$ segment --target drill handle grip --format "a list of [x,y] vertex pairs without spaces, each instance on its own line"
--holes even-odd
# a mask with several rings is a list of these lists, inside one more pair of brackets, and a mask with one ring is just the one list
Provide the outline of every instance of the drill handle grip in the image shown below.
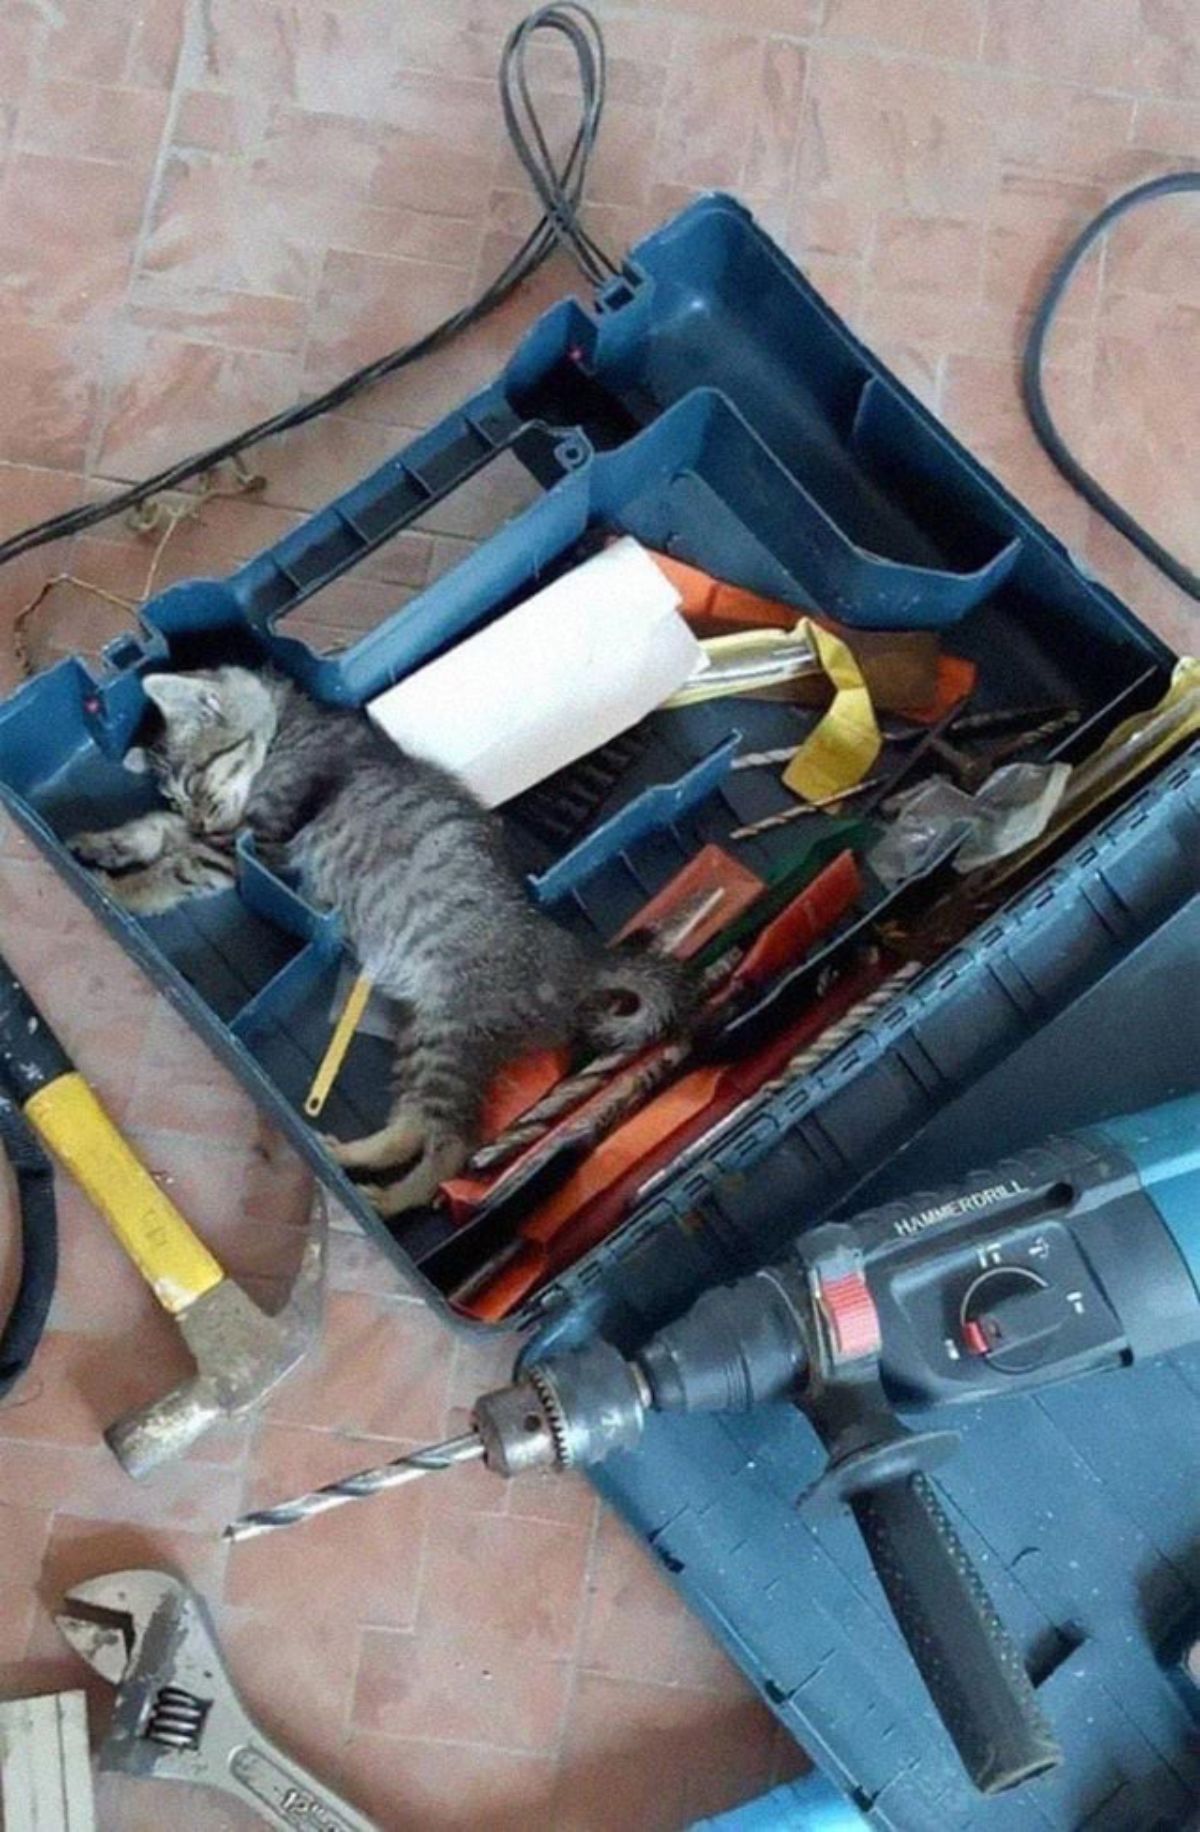
[[1044,1717],[1021,1658],[927,1476],[919,1471],[852,1496],[851,1506],[890,1606],[936,1707],[973,1783],[985,1794],[999,1793],[1058,1764],[1062,1754]]

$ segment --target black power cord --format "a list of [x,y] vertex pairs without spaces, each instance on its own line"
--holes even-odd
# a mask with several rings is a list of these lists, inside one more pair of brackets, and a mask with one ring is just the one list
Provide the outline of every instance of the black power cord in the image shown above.
[[1042,374],[1045,344],[1064,293],[1082,259],[1117,220],[1138,205],[1180,192],[1200,191],[1200,170],[1165,175],[1143,184],[1116,198],[1101,211],[1068,249],[1053,274],[1036,311],[1023,354],[1022,389],[1025,406],[1034,431],[1047,454],[1068,482],[1106,519],[1190,597],[1200,601],[1200,576],[1164,547],[1084,468],[1067,446],[1053,421],[1045,395]]
[[0,1151],[8,1160],[16,1189],[21,1241],[21,1269],[8,1316],[0,1326],[0,1399],[28,1368],[45,1328],[57,1278],[58,1250],[57,1214],[52,1165],[13,1098],[0,1090]]
[[[596,141],[605,99],[606,61],[602,29],[591,11],[577,0],[560,0],[528,15],[511,32],[500,55],[499,80],[503,116],[512,143],[545,212],[509,262],[478,298],[421,337],[346,376],[320,395],[268,418],[125,489],[105,501],[64,512],[0,541],[0,565],[51,541],[80,532],[210,470],[267,439],[318,418],[451,341],[503,303],[561,245],[569,251],[591,285],[598,286],[621,269],[581,226],[579,212],[589,163]],[[526,61],[529,44],[540,32],[565,37],[576,58],[580,89],[580,120],[570,147],[558,166],[546,139],[528,84]]]

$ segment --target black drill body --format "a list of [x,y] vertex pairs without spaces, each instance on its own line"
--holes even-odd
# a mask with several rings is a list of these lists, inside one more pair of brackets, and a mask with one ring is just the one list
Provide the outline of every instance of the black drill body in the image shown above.
[[911,1428],[899,1417],[1113,1368],[1193,1342],[1200,1336],[1200,1103],[1199,1095],[1039,1146],[941,1192],[907,1198],[801,1234],[784,1262],[711,1291],[628,1358],[604,1342],[528,1367],[517,1384],[479,1400],[473,1416],[487,1465],[508,1476],[533,1468],[585,1466],[638,1445],[650,1411],[745,1411],[760,1403],[791,1399],[809,1416],[829,1455],[816,1489],[849,1504],[913,1658],[974,1782],[986,1793],[1014,1786],[1053,1766],[1061,1757],[1022,1663],[927,1476],[959,1442],[951,1427]]
[[662,1410],[738,1410],[800,1390],[823,1315],[810,1281],[826,1247],[843,1236],[861,1255],[863,1275],[879,1319],[881,1381],[900,1410],[967,1402],[1141,1359],[1194,1341],[1200,1330],[1200,1299],[1188,1264],[1130,1159],[1099,1134],[1064,1137],[967,1178],[951,1191],[907,1197],[857,1216],[851,1225],[813,1230],[778,1267],[704,1294],[688,1314],[659,1332],[634,1358],[649,1388],[652,1408]]

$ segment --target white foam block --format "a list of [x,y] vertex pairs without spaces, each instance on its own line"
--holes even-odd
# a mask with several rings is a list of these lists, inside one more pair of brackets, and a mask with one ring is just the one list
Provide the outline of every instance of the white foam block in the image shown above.
[[631,727],[673,693],[705,662],[703,651],[679,613],[680,596],[643,547],[626,536],[372,701],[366,709],[379,728],[407,751],[451,770],[489,807],[498,806]]

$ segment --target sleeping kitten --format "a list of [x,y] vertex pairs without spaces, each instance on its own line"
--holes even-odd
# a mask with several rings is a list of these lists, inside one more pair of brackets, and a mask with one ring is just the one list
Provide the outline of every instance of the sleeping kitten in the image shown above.
[[190,674],[150,674],[143,687],[163,718],[162,735],[146,754],[168,806],[109,831],[79,834],[69,843],[77,857],[98,869],[112,898],[134,913],[155,914],[234,882],[234,834],[248,827],[266,863],[296,873],[309,901],[340,912],[347,941],[375,986],[401,1006],[396,1101],[382,1130],[352,1142],[328,1141],[332,1155],[345,1167],[377,1175],[364,1189],[385,1217],[431,1200],[440,1182],[459,1171],[475,1142],[484,1094],[499,1067],[528,1051],[580,1041],[597,1052],[638,1045],[683,1022],[688,1002],[686,973],[665,957],[589,948],[531,907],[506,860],[501,825],[452,776],[399,750],[358,713],[320,708],[281,675],[226,667]]

